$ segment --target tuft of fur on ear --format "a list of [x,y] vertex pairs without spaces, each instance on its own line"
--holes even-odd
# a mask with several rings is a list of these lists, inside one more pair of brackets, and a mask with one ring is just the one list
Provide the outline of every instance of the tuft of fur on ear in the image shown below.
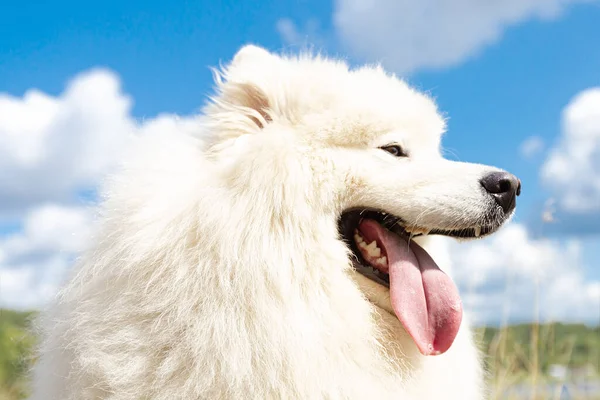
[[235,106],[243,108],[248,117],[261,129],[268,123],[272,121],[272,117],[269,113],[270,107],[269,100],[266,94],[256,85],[249,83],[237,83],[231,82],[225,84],[222,89],[221,95],[226,101]]
[[[266,92],[261,89],[259,81],[254,74],[263,76],[278,58],[266,50],[252,45],[248,45],[239,50],[227,68],[213,69],[214,77],[217,89],[217,94],[211,98],[211,103],[203,110],[212,123],[218,125],[221,139],[235,137],[244,134],[256,132],[264,128],[268,123],[273,121],[272,105]],[[253,72],[248,75],[247,71]]]

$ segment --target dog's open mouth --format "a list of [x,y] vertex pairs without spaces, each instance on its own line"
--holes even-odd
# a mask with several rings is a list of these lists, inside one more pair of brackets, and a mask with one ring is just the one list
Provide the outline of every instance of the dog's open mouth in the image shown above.
[[413,241],[411,237],[427,234],[438,234],[460,238],[473,238],[483,236],[493,232],[496,228],[492,226],[476,227],[458,230],[428,229],[406,226],[401,219],[387,213],[371,210],[354,210],[343,213],[339,221],[339,230],[354,256],[353,264],[356,271],[375,282],[389,288],[391,304],[394,312],[423,355],[442,354],[451,346],[457,334],[462,318],[462,304],[456,287],[452,281],[436,264],[426,251]]

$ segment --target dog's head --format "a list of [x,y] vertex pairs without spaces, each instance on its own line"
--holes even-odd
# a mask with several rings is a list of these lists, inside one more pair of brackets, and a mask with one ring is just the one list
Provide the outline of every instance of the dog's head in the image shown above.
[[448,350],[454,339],[461,321],[462,311],[456,288],[425,251],[409,238],[418,235],[435,234],[467,239],[490,235],[513,215],[521,181],[509,173],[489,166],[450,161],[441,157],[440,140],[445,128],[445,123],[432,100],[376,66],[350,70],[344,63],[317,57],[281,57],[254,46],[247,46],[240,50],[230,65],[217,75],[218,93],[206,110],[209,121],[218,127],[209,142],[208,152],[229,171],[229,179],[236,187],[267,191],[269,186],[286,188],[278,198],[283,202],[298,199],[322,214],[329,214],[338,221],[340,236],[352,251],[355,269],[383,290],[388,290],[392,309],[423,354],[438,354]]

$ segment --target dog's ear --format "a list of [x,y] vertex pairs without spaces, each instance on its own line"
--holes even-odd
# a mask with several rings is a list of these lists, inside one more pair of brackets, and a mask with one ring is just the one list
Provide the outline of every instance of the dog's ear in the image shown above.
[[272,107],[267,91],[263,88],[268,86],[273,77],[272,70],[277,68],[279,58],[262,48],[252,45],[246,45],[238,51],[229,65],[222,71],[215,71],[215,80],[217,84],[218,94],[212,98],[212,105],[205,110],[209,116],[230,124],[234,123],[238,128],[248,133],[257,129],[262,129],[273,120]]
[[270,114],[270,104],[267,95],[257,86],[251,83],[239,83],[229,82],[222,87],[221,96],[226,102],[239,108],[255,123],[258,128],[262,129],[267,123],[272,121],[272,117]]

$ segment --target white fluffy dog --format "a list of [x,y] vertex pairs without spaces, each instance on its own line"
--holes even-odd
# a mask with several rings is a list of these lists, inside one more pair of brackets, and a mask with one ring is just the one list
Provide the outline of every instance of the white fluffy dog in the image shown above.
[[376,66],[350,70],[344,63],[313,56],[283,57],[254,46],[245,46],[217,77],[217,92],[197,124],[176,127],[139,139],[136,150],[108,185],[99,216],[101,224],[92,248],[83,254],[72,277],[42,321],[44,339],[34,373],[35,398],[42,400],[125,399],[440,399],[481,400],[484,396],[482,371],[475,346],[462,317],[462,306],[455,285],[419,244],[426,247],[427,233],[465,238],[489,235],[511,216],[520,187],[518,178],[492,167],[444,160],[440,155],[440,137],[445,128],[434,102]]

